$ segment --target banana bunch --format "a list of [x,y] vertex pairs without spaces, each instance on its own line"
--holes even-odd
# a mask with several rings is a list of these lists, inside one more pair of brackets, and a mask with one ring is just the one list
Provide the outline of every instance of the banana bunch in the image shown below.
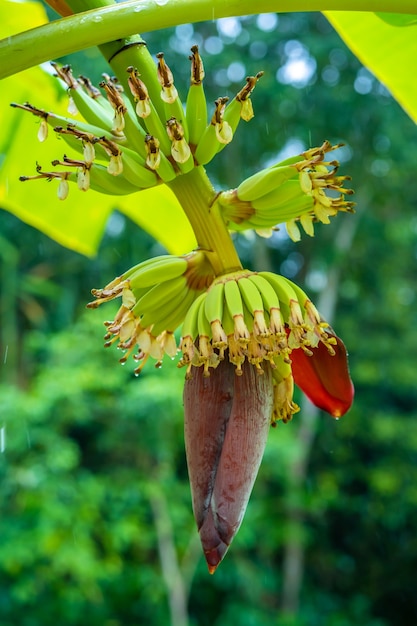
[[[50,126],[77,154],[77,158],[65,155],[61,160],[57,159],[51,164],[65,168],[45,172],[38,166],[36,175],[20,177],[22,181],[40,179],[59,180],[58,197],[63,200],[67,197],[70,183],[75,183],[81,191],[86,191],[90,188],[105,194],[118,195],[130,194],[161,183],[168,184],[178,176],[190,172],[194,167],[206,164],[231,141],[240,119],[249,120],[253,115],[250,96],[262,73],[246,78],[246,84],[229,104],[225,97],[216,100],[214,113],[208,119],[207,104],[203,88],[204,68],[197,46],[191,48],[191,80],[184,108],[174,83],[173,75],[165,60],[163,53],[158,54],[153,76],[148,76],[153,88],[148,88],[135,67],[129,66],[122,82],[107,75],[97,89],[87,77],[74,78],[70,66],[62,66],[52,63],[56,75],[67,88],[69,99],[68,111],[74,118],[56,115],[26,103],[12,105],[36,116],[39,120],[38,139],[45,142]],[[155,83],[160,85],[160,94],[155,91]],[[127,87],[124,91],[121,82]]]
[[105,347],[109,347],[118,341],[118,348],[125,351],[120,363],[125,363],[131,354],[138,365],[134,371],[137,376],[150,356],[160,362],[166,354],[172,358],[176,355],[178,350],[174,332],[183,321],[190,307],[198,296],[213,280],[212,270],[203,252],[198,251],[182,256],[163,255],[143,262],[131,268],[122,275],[117,277],[102,289],[92,289],[95,300],[87,304],[87,308],[96,308],[104,303],[120,297],[121,305],[114,319],[105,323],[107,330],[105,337]]
[[187,366],[187,378],[192,377],[193,367],[202,367],[205,377],[210,376],[210,368],[215,368],[226,358],[235,366],[237,375],[242,375],[242,367],[246,360],[262,375],[265,367],[271,367],[276,388],[276,403],[273,420],[280,419],[287,421],[298,408],[292,401],[291,352],[300,348],[306,355],[312,356],[312,349],[322,343],[330,354],[334,353],[333,346],[335,342],[332,332],[328,332],[328,324],[322,320],[316,308],[303,291],[288,279],[269,272],[252,272],[244,270],[217,277],[206,291],[200,294],[194,301],[184,319],[180,347],[182,354],[179,366]]
[[[241,231],[248,229],[271,233],[275,224],[286,223],[288,234],[295,241],[300,240],[299,222],[308,235],[314,236],[314,222],[329,223],[329,218],[341,211],[353,212],[353,203],[344,198],[354,192],[350,189],[343,188],[344,183],[349,177],[337,175],[339,164],[336,160],[326,161],[326,153],[336,149],[341,145],[332,145],[326,141],[320,147],[310,149],[298,157],[293,157],[261,171],[246,179],[235,189],[220,193],[217,198],[225,220],[231,230]],[[330,190],[332,195],[326,194]]]

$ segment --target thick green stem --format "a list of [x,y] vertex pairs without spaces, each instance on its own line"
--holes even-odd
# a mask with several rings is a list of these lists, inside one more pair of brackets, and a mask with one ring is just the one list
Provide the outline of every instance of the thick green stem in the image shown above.
[[199,247],[207,251],[211,263],[216,274],[219,275],[239,270],[242,266],[224,221],[219,211],[217,203],[213,203],[216,197],[216,193],[203,167],[200,166],[183,175],[177,177],[169,185],[181,204],[194,231]]
[[106,6],[62,19],[0,41],[0,79],[51,59],[56,59],[79,50],[130,36],[137,33],[162,29],[184,23],[206,21],[226,17],[269,12],[353,11],[373,11],[412,14],[417,12],[415,0],[348,0],[294,0],[290,3],[286,0],[259,0],[255,3],[251,0],[193,0],[191,5],[190,0],[136,0],[119,4]]

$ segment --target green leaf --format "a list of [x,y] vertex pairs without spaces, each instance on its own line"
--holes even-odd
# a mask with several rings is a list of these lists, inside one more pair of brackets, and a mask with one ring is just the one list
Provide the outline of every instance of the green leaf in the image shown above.
[[417,23],[417,14],[405,14],[389,13],[385,13],[377,12],[376,15],[385,22],[391,25],[396,26],[409,26]]
[[12,0],[0,0],[0,12],[1,16],[0,25],[0,38],[4,38],[47,23],[48,19],[44,8],[40,2],[28,2]]
[[382,21],[375,13],[357,12],[325,12],[326,16],[341,37],[358,58],[389,90],[394,97],[413,120],[417,122],[417,82],[414,78],[415,74],[415,63],[417,56],[417,29],[413,27],[402,29]]

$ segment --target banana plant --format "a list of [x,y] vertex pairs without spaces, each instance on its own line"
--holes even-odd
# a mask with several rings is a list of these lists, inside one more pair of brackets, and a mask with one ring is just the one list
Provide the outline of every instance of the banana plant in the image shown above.
[[[341,212],[353,212],[352,192],[333,152],[341,146],[325,142],[256,173],[227,191],[215,189],[204,167],[230,144],[240,121],[248,122],[255,116],[251,97],[263,74],[250,75],[232,100],[219,96],[210,115],[204,92],[204,64],[197,45],[190,49],[190,79],[186,102],[181,102],[172,72],[163,53],[158,53],[156,64],[136,29],[150,30],[189,21],[190,3],[184,0],[114,3],[107,1],[53,0],[49,4],[65,18],[0,42],[0,74],[5,77],[35,64],[92,45],[98,45],[117,78],[106,75],[98,86],[85,77],[75,79],[70,67],[53,63],[55,77],[67,89],[67,107],[54,111],[30,99],[11,103],[16,113],[37,120],[37,138],[43,146],[51,133],[61,137],[66,152],[53,159],[51,169],[37,164],[34,172],[21,172],[21,186],[34,186],[43,180],[55,184],[55,199],[63,206],[85,194],[83,206],[91,207],[88,197],[133,199],[134,206],[150,205],[151,224],[165,202],[172,207],[169,224],[175,231],[165,240],[166,221],[151,232],[164,242],[171,253],[139,263],[101,288],[91,290],[95,299],[88,305],[92,309],[119,297],[121,304],[113,320],[106,322],[105,347],[116,345],[123,351],[122,364],[131,358],[138,376],[150,358],[157,364],[180,353],[178,366],[185,368],[185,440],[194,514],[210,574],[215,571],[240,527],[257,474],[270,426],[288,423],[299,410],[293,398],[294,383],[319,407],[338,419],[350,409],[354,395],[345,346],[302,289],[282,275],[243,268],[230,233],[252,230],[269,237],[278,223],[286,225],[289,237],[298,242],[302,231],[313,237],[315,223],[327,224]],[[254,12],[253,3],[198,0],[192,3],[192,21]],[[347,1],[309,4],[308,9],[366,9],[365,2]],[[394,10],[404,12],[401,22],[414,31],[411,0],[403,0]],[[283,10],[278,1],[259,0],[255,11]],[[394,17],[374,18],[393,30]],[[292,4],[291,11],[307,9],[302,0]],[[394,7],[388,0],[379,7],[387,12]],[[169,249],[172,239],[182,251]],[[49,198],[51,185],[41,194]]]

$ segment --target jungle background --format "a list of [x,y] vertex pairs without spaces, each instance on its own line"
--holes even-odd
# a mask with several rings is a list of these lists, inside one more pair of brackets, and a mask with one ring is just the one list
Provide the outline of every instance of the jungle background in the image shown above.
[[[97,256],[91,259],[66,249],[5,211],[0,211],[0,347],[1,363],[0,412],[0,626],[80,626],[132,626],[144,624],[182,626],[296,626],[408,626],[417,620],[415,577],[417,565],[417,388],[416,384],[417,318],[416,308],[417,240],[416,128],[383,86],[351,54],[321,14],[282,14],[215,21],[143,35],[154,54],[163,49],[183,94],[188,84],[190,46],[199,43],[205,64],[208,101],[222,95],[233,96],[248,74],[266,71],[253,96],[255,119],[240,127],[234,140],[207,168],[220,189],[232,187],[259,168],[327,139],[346,144],[339,152],[342,173],[352,175],[357,209],[355,215],[339,215],[330,226],[317,225],[315,239],[305,236],[295,245],[281,228],[269,241],[250,235],[235,238],[245,266],[279,272],[300,283],[332,319],[332,324],[348,347],[356,395],[353,409],[339,421],[315,412],[301,397],[302,411],[291,423],[273,428],[244,522],[229,553],[213,578],[206,572],[192,515],[183,441],[182,391],[184,372],[168,361],[159,371],[149,367],[136,379],[131,366],[120,367],[116,350],[102,349],[103,320],[112,318],[113,308],[85,311],[92,287],[99,287],[135,263],[164,251],[160,245],[117,211],[111,216]],[[97,83],[106,67],[94,49],[70,58],[75,74],[87,74]],[[45,185],[45,203],[54,190]]]

